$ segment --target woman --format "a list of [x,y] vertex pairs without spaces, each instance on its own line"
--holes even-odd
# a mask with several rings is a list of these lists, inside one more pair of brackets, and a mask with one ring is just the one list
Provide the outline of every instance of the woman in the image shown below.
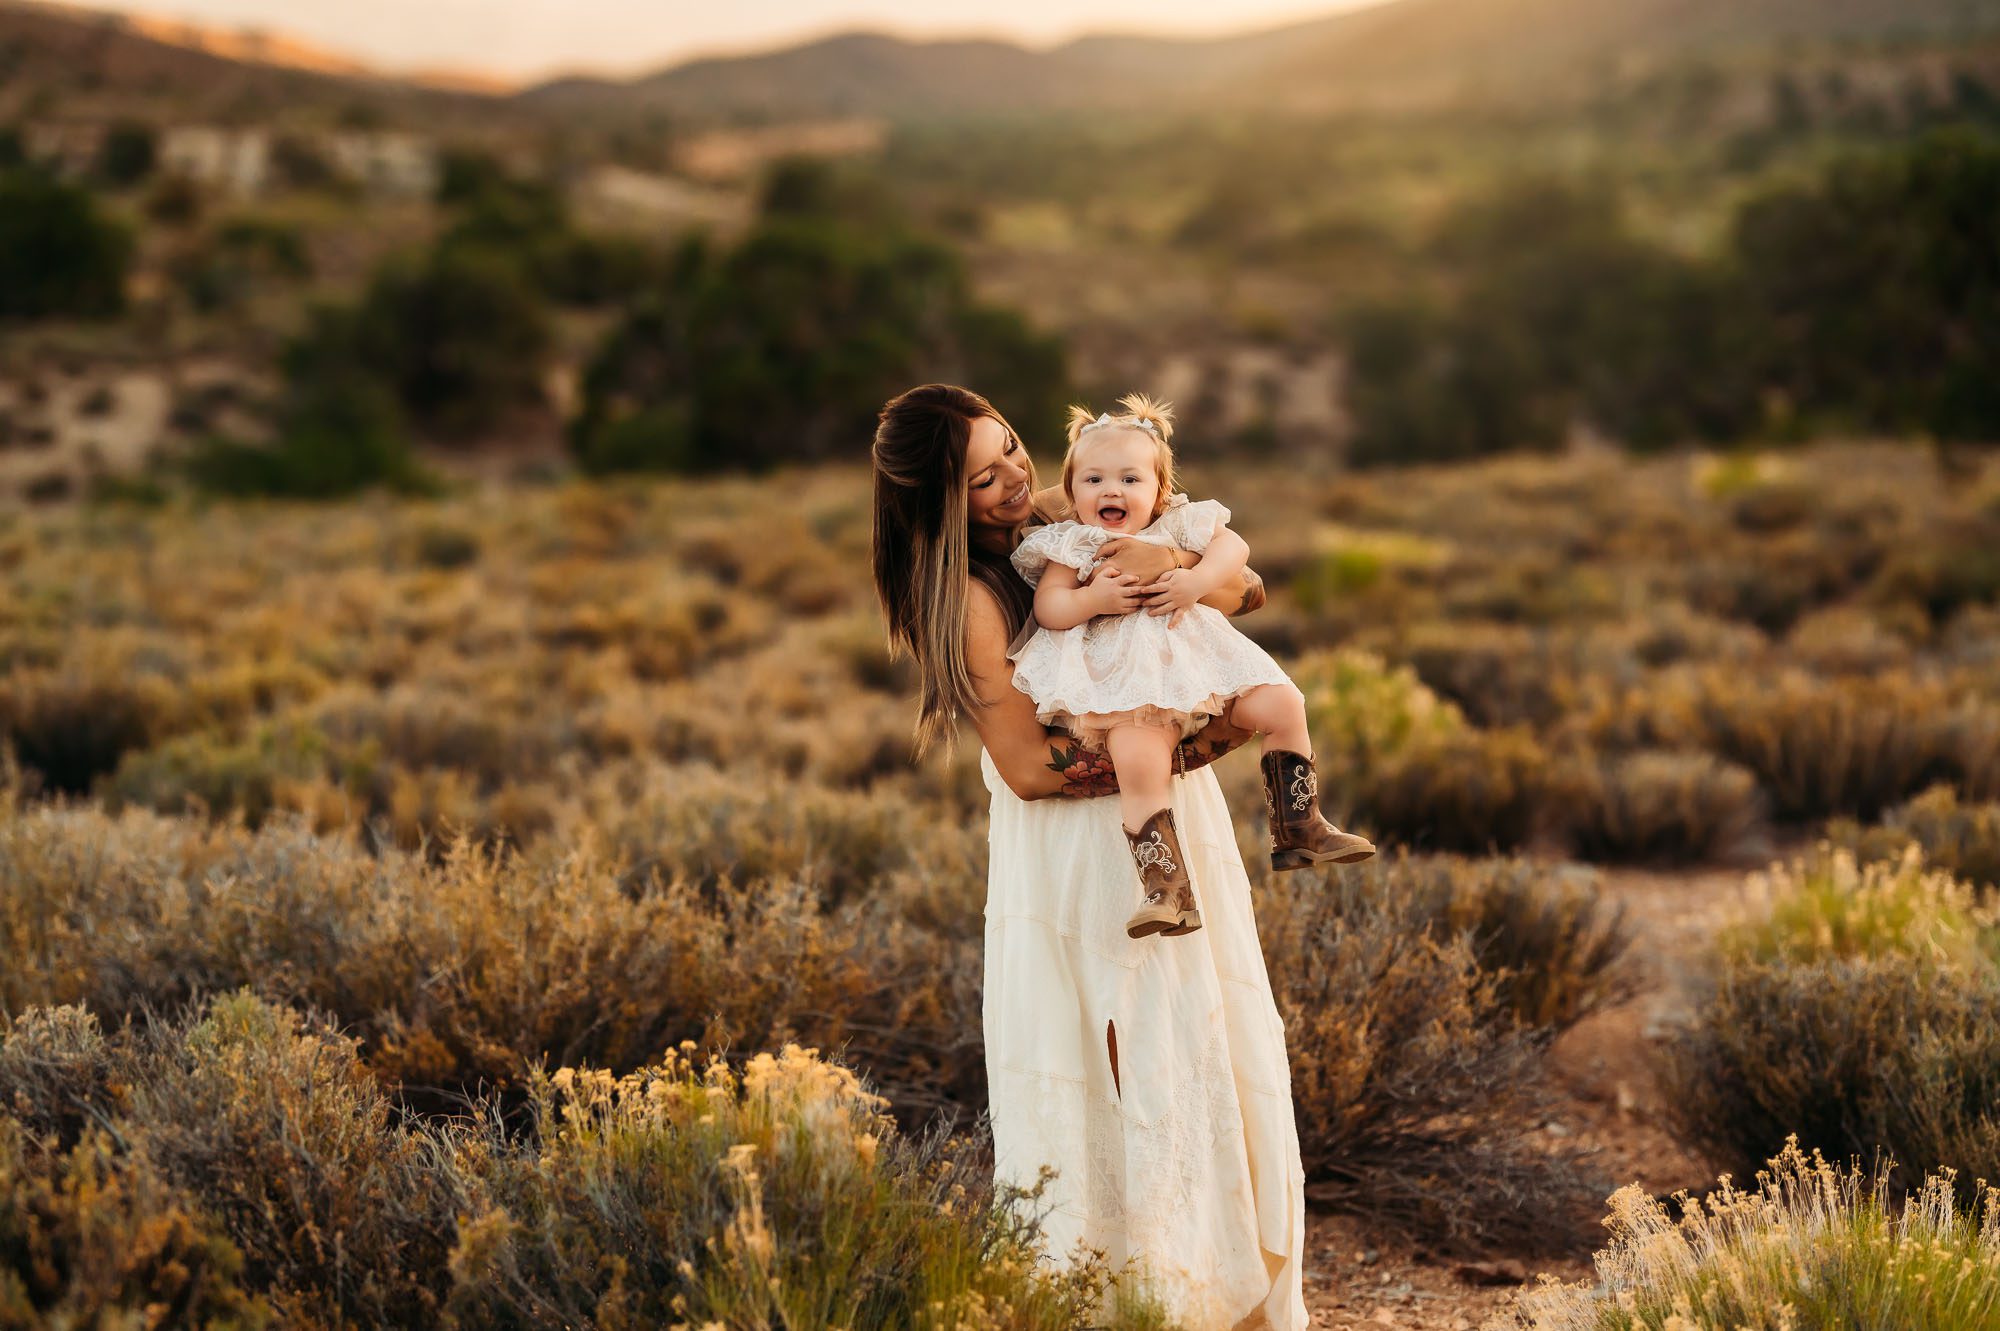
[[[982,769],[992,798],[983,1021],[998,1179],[1026,1187],[1052,1164],[1045,1238],[1052,1255],[1084,1242],[1117,1263],[1138,1260],[1172,1313],[1192,1331],[1293,1331],[1308,1326],[1301,1285],[1305,1238],[1303,1184],[1281,1020],[1272,997],[1230,819],[1209,762],[1248,736],[1216,723],[1183,745],[1173,804],[1201,899],[1205,929],[1167,943],[1125,935],[1135,875],[1115,799],[1115,773],[1036,721],[1034,704],[1012,686],[1008,644],[1029,625],[1032,598],[1007,558],[1026,524],[1053,516],[1017,434],[983,397],[959,387],[926,384],[885,405],[875,441],[874,575],[894,645],[915,659],[920,680],[919,750],[969,718],[983,746]],[[1123,613],[1157,610],[1156,578],[1185,555],[1137,541],[1109,542],[1102,571],[1124,590]],[[1210,601],[1235,614],[1262,604],[1261,584],[1251,572]]]

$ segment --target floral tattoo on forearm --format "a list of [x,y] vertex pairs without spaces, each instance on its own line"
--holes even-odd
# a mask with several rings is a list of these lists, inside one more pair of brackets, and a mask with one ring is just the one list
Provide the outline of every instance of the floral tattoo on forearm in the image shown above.
[[[1074,798],[1088,798],[1117,793],[1119,788],[1114,768],[1107,754],[1090,752],[1074,739],[1050,745],[1051,760],[1046,766],[1064,776],[1063,795]],[[1200,731],[1181,741],[1176,750],[1174,768],[1177,773],[1184,774],[1206,766],[1241,744],[1247,736],[1244,732],[1217,725]]]
[[1266,600],[1266,595],[1263,580],[1254,570],[1246,566],[1243,571],[1244,592],[1240,605],[1234,613],[1240,615],[1262,608]]

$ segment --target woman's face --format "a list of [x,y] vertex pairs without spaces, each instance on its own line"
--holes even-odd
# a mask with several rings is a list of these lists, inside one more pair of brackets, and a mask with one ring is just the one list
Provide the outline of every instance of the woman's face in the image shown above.
[[966,470],[968,490],[968,521],[975,534],[981,531],[1010,531],[1026,522],[1032,511],[1032,469],[1022,444],[1000,420],[984,415],[972,423],[966,449]]

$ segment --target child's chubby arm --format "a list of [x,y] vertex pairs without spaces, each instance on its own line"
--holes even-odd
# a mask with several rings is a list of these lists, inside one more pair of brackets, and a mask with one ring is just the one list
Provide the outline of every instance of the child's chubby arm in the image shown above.
[[1087,582],[1080,582],[1077,571],[1064,564],[1050,562],[1036,588],[1034,607],[1035,620],[1043,629],[1062,630],[1078,626],[1100,615],[1129,613],[1139,608],[1143,598],[1140,579],[1135,575],[1101,569]]
[[1148,602],[1151,614],[1170,614],[1169,627],[1174,627],[1189,610],[1224,588],[1241,582],[1247,570],[1249,547],[1243,539],[1227,527],[1218,525],[1204,550],[1191,567],[1168,570],[1154,584]]

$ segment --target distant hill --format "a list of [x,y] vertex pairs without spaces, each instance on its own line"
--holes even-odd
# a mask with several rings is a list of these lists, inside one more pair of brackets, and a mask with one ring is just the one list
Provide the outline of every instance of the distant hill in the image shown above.
[[1319,109],[1358,104],[1428,106],[1564,95],[1698,56],[1885,41],[1935,45],[2000,33],[2000,0],[1389,0],[1317,20],[1212,40],[1097,35],[1044,51],[993,41],[917,41],[859,32],[765,54],[693,61],[629,82],[573,78],[529,89],[521,100],[543,108],[601,113],[643,109],[688,117],[870,115],[904,118],[1035,110],[1251,105]]
[[0,122],[24,116],[69,118],[119,114],[242,122],[332,114],[438,126],[479,125],[499,115],[521,114],[512,102],[458,87],[434,86],[378,75],[360,63],[286,38],[137,18],[30,0],[0,0]]

